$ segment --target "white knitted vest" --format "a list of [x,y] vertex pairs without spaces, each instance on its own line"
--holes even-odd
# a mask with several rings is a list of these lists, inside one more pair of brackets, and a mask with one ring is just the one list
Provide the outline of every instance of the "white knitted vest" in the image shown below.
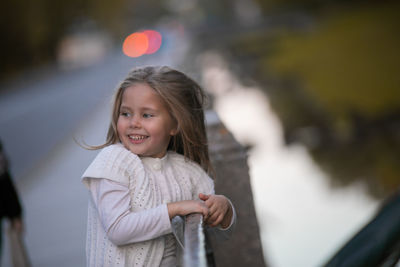
[[[122,144],[115,144],[102,149],[82,176],[83,183],[87,185],[91,180],[85,178],[106,178],[128,186],[130,191],[131,203],[131,212],[139,211],[156,207],[162,203],[161,191],[151,175],[146,174],[145,169],[141,160],[138,156],[125,149]],[[123,246],[115,246],[108,238],[105,232],[93,203],[89,202],[86,254],[87,252],[87,266],[93,267],[142,266],[159,266],[162,258],[165,244],[163,236],[155,239]],[[185,160],[182,155],[170,152],[169,157],[173,164],[174,171],[178,182],[181,199],[197,199],[198,192],[207,193],[214,193],[213,182],[205,173],[200,166],[193,162]]]

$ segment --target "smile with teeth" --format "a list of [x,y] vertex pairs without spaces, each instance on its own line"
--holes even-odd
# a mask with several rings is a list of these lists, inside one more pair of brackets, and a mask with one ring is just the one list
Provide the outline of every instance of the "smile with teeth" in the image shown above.
[[148,136],[142,135],[128,135],[128,136],[131,140],[138,141],[143,140],[147,138],[148,138]]

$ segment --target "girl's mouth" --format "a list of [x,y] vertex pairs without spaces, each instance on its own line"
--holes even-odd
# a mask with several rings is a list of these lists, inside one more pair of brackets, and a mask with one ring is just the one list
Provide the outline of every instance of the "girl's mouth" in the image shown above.
[[148,136],[142,135],[128,135],[129,138],[134,141],[140,141],[145,139],[149,137]]

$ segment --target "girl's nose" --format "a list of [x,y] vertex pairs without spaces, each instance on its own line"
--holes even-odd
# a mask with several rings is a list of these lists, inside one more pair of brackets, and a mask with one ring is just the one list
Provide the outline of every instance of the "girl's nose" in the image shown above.
[[141,127],[140,118],[137,116],[133,116],[130,123],[130,126],[134,128],[139,128]]

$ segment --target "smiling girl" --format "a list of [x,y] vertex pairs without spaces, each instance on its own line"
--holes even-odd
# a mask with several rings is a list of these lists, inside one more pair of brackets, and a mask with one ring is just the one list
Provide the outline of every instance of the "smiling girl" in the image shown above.
[[229,236],[236,221],[234,209],[230,201],[224,196],[214,194],[214,183],[207,173],[212,169],[208,154],[207,139],[204,121],[203,103],[204,94],[200,86],[184,74],[168,67],[146,67],[133,70],[119,86],[115,95],[111,122],[105,144],[93,149],[102,149],[82,176],[83,182],[90,192],[87,237],[87,266],[178,266],[176,239],[172,231],[171,220],[176,216],[183,216],[193,213],[202,213],[205,223],[224,236]]

